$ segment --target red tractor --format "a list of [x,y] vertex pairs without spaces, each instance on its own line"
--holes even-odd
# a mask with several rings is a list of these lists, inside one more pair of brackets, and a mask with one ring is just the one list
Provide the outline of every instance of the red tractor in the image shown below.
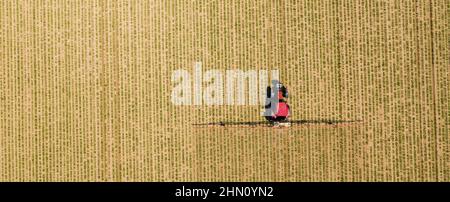
[[264,113],[265,119],[275,126],[290,126],[288,119],[290,115],[290,108],[287,102],[288,94],[287,88],[281,83],[277,80],[272,80],[272,87],[268,86],[267,89],[267,93],[265,109]]

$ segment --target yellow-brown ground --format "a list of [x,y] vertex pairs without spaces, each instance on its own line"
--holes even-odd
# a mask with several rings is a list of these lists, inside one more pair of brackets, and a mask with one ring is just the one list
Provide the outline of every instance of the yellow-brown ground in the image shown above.
[[[184,1],[180,0],[154,1],[85,1],[53,0],[31,1],[1,0],[0,5],[0,181],[282,181],[450,181],[450,30],[449,0],[398,1],[394,0],[366,1],[235,1]],[[193,127],[194,123],[225,121],[263,121],[256,106],[175,106],[170,103],[171,73],[180,68],[190,70],[196,61],[202,61],[204,69],[280,69],[282,82],[290,89],[293,120],[363,120],[360,124],[325,127],[321,124],[283,129],[243,127]]]

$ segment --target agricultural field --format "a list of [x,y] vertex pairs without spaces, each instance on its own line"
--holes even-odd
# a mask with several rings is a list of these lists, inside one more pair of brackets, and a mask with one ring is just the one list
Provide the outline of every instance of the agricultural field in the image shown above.
[[[41,1],[5,0],[0,2],[0,181],[450,181],[450,0],[399,1],[391,0],[257,1],[177,0],[137,1],[45,0]],[[306,122],[287,128],[242,125],[224,126],[205,126],[196,124],[218,122],[259,122],[265,119],[260,116],[261,106],[249,105],[174,105],[171,100],[171,93],[176,84],[172,82],[173,72],[182,68],[193,75],[194,63],[202,62],[203,71],[213,70],[224,71],[233,69],[263,71],[279,70],[279,78],[289,88],[292,119]],[[346,122],[328,124],[325,120]]]

